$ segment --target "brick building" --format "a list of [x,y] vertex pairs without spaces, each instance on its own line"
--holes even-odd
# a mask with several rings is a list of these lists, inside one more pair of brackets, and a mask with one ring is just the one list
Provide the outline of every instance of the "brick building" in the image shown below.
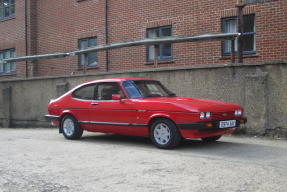
[[[191,35],[209,33],[236,32],[236,0],[158,0],[38,0],[0,0],[0,59],[9,57],[60,52],[102,44],[154,37]],[[244,62],[255,62],[281,60],[287,60],[287,0],[257,0],[258,3],[248,5],[244,9]],[[193,65],[224,63],[230,63],[230,42],[211,41],[213,42],[194,42],[175,44],[164,44],[159,46],[158,67],[171,67]],[[154,64],[153,60],[154,46],[138,46],[88,54],[87,73],[152,68]],[[79,74],[83,73],[83,56],[52,59],[45,59],[32,62],[21,62],[4,64],[0,65],[0,79],[22,77]]]

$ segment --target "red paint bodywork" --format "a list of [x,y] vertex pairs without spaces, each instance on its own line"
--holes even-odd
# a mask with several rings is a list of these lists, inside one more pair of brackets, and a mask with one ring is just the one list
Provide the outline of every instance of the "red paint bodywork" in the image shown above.
[[[88,122],[92,121],[99,122],[105,122],[108,124],[93,124],[81,123],[80,126],[87,131],[120,134],[142,136],[149,136],[149,129],[152,121],[156,118],[167,118],[171,120],[176,124],[208,122],[222,120],[226,120],[242,118],[234,115],[235,110],[243,110],[242,106],[218,101],[188,98],[170,97],[159,97],[132,99],[129,99],[127,94],[122,86],[122,82],[128,80],[152,80],[150,79],[120,78],[118,79],[108,79],[92,81],[82,84],[71,90],[62,96],[54,100],[52,100],[48,106],[49,115],[58,116],[60,121],[64,114],[71,114],[80,122]],[[90,84],[98,83],[101,82],[117,82],[125,93],[126,99],[105,101],[85,100],[74,99],[72,96],[73,91],[83,86]],[[232,133],[236,129],[234,128],[228,129],[205,131],[190,129],[179,129],[180,133],[183,138],[201,138],[214,136]],[[200,112],[211,112],[211,119],[200,120],[199,116]],[[59,125],[59,121],[53,121],[53,125]],[[122,126],[121,123],[125,124],[129,122],[130,126]],[[98,105],[92,105],[90,104],[97,101]],[[225,112],[225,116],[220,115]]]

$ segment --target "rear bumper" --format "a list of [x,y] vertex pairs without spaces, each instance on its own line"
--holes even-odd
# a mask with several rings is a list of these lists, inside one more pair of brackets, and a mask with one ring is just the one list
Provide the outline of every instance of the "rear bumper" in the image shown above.
[[46,120],[51,121],[59,121],[59,116],[51,115],[46,115],[44,116]]
[[235,131],[235,128],[240,126],[240,124],[243,124],[247,122],[247,118],[241,118],[239,119],[233,119],[231,120],[236,120],[236,124],[235,127],[227,128],[219,128],[220,120],[214,121],[210,121],[191,123],[181,123],[177,124],[178,128],[179,128],[181,133],[184,138],[198,138],[209,137],[226,134],[229,134]]

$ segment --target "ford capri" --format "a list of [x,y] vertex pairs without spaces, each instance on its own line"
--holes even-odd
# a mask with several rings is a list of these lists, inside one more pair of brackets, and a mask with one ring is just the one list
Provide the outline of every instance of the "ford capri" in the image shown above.
[[79,139],[85,131],[149,137],[156,147],[165,149],[177,147],[182,139],[188,139],[199,138],[205,141],[215,141],[225,134],[230,134],[234,132],[235,128],[246,122],[246,118],[243,113],[243,107],[237,105],[219,101],[189,98],[180,98],[170,91],[158,81],[150,79],[140,78],[119,78],[115,79],[107,79],[91,81],[78,86],[56,99],[51,100],[48,106],[48,115],[45,115],[46,119],[50,120],[52,124],[59,127],[59,132],[63,134],[66,139]]

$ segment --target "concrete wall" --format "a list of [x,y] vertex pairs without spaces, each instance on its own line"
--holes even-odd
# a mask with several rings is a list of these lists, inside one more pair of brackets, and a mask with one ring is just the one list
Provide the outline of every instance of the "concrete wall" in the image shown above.
[[0,81],[0,126],[5,127],[28,127],[49,126],[43,117],[47,112],[47,105],[50,99],[55,98],[71,88],[83,82],[96,79],[120,77],[146,77],[159,80],[179,96],[200,98],[213,99],[234,103],[244,106],[248,118],[247,133],[264,135],[265,134],[278,134],[286,136],[287,124],[287,61],[280,62],[237,64],[200,65],[196,66],[178,68],[165,68],[142,71],[134,71],[114,73],[89,74],[84,76],[71,76],[29,79],[25,79]]

